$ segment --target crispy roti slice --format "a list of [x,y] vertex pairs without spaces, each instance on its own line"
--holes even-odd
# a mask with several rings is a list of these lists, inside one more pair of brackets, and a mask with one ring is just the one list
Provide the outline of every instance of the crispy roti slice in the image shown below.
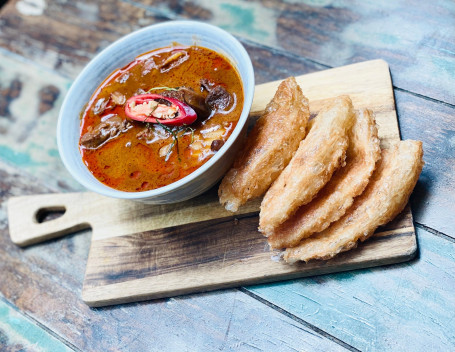
[[376,162],[380,159],[381,153],[377,127],[372,112],[368,110],[356,111],[355,122],[349,133],[349,144],[346,154],[346,165],[335,172],[330,180],[310,203],[299,208],[295,214],[274,230],[268,241],[272,248],[282,248],[296,246],[301,240],[325,229],[333,222],[339,219],[353,203],[354,198],[363,192],[375,168]]
[[308,99],[303,94],[294,77],[289,77],[280,84],[274,97],[267,106],[264,115],[259,118],[248,137],[246,146],[235,161],[233,166],[228,172],[222,181],[219,190],[220,203],[224,205],[228,211],[237,211],[239,206],[245,203],[249,200],[263,195],[289,162],[297,149],[301,140],[305,137],[307,124],[310,116]]
[[288,165],[268,190],[261,204],[259,230],[267,236],[271,235],[274,229],[287,219],[301,206],[310,202],[318,192],[330,179],[335,170],[344,163],[346,151],[348,144],[348,132],[354,122],[354,114],[351,99],[347,96],[342,96],[333,100],[320,111],[308,135],[301,143],[297,151]]
[[296,247],[285,249],[284,258],[289,264],[298,261],[308,261],[312,259],[329,259],[341,252],[354,248],[359,240],[363,241],[372,235],[376,228],[389,222],[404,209],[411,193],[416,184],[424,164],[423,157],[422,142],[409,140],[400,142],[389,150],[382,150],[382,157],[377,166],[365,191],[355,199],[354,203],[344,216],[325,230],[309,238],[305,239]]

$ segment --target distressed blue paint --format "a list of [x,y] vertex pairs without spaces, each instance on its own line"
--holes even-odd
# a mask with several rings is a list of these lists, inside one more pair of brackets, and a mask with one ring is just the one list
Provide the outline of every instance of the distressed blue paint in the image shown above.
[[29,154],[23,152],[19,152],[5,145],[0,145],[0,158],[15,165],[20,167],[23,166],[30,166],[43,165],[43,163],[40,163],[32,160]]
[[[257,293],[321,328],[364,350],[453,350],[454,331],[452,327],[454,319],[454,244],[419,229],[420,258],[416,262],[375,269],[352,272],[294,281],[275,285],[254,287],[253,291]],[[398,2],[357,2],[352,8],[357,9],[353,28],[346,28],[327,43],[319,43],[323,54],[328,53],[322,60],[331,65],[346,63],[352,59],[356,48],[360,48],[361,55],[372,55],[364,50],[376,49],[382,52],[397,50],[394,55],[401,55],[413,47],[406,44],[414,41],[419,43],[419,52],[411,51],[416,62],[397,64],[393,68],[395,84],[405,88],[414,87],[419,92],[436,98],[453,100],[453,95],[444,95],[453,84],[453,59],[438,55],[453,55],[453,50],[429,46],[425,43],[427,34],[446,30],[449,16],[443,16],[444,12],[454,12],[455,2],[442,1],[437,4],[427,3],[432,7],[446,6],[445,11],[435,20],[443,22],[438,26],[424,21],[413,21],[426,26],[427,31],[403,30],[403,25],[414,19],[408,15],[418,11],[407,11],[407,7],[400,7]],[[254,25],[243,25],[237,28],[227,24],[223,26],[233,32],[269,45],[280,46],[269,41],[272,31],[264,39],[265,30],[251,31],[251,38],[247,33]],[[295,54],[302,55],[321,61],[320,53],[310,47],[307,52],[304,45],[289,45],[285,47]],[[315,6],[350,7],[342,1],[306,0],[288,0],[289,4],[303,2]],[[242,333],[249,322],[248,312],[255,303],[246,301],[244,306],[236,309],[245,313],[245,320],[232,325]],[[262,17],[247,11],[241,22],[253,18],[257,24],[263,21],[267,23],[266,28],[274,28],[275,23],[269,23]],[[384,21],[387,16],[394,16],[391,22],[398,25],[388,25],[390,35],[383,34],[379,37],[373,37],[380,31],[385,32]],[[269,329],[271,335],[277,332],[267,324],[269,316],[275,313],[264,310],[265,327],[261,331]],[[47,165],[57,180],[64,174],[51,162]],[[238,13],[225,8],[224,13],[215,19],[215,24],[224,16],[229,19]],[[343,47],[350,46],[341,57],[337,40],[343,34],[347,40],[341,42]],[[294,346],[303,345],[293,337],[294,330],[286,329],[287,338],[296,340]],[[218,292],[213,301],[226,303],[223,294]],[[194,318],[195,310],[191,306],[186,315]],[[182,331],[178,333],[192,339],[191,332]],[[53,158],[58,155],[51,149],[46,154]],[[144,312],[143,306],[138,306],[137,315]],[[439,87],[437,91],[425,92],[434,86]],[[190,306],[187,302],[188,298],[183,298],[184,306]],[[72,84],[68,80],[63,86],[67,88]],[[49,82],[55,74],[49,74]],[[337,58],[346,60],[340,63]],[[290,327],[292,322],[285,321]],[[135,307],[126,307],[130,311]],[[179,313],[185,308],[179,308]],[[360,25],[355,27],[357,21]]]
[[226,10],[229,14],[230,18],[233,20],[231,24],[222,26],[227,30],[247,33],[250,35],[259,37],[264,38],[268,36],[268,31],[262,30],[255,28],[256,20],[253,8],[244,8],[244,7],[226,3],[221,5],[221,9]]
[[[391,66],[395,86],[453,104],[454,100],[452,79],[455,68],[453,57],[453,17],[455,13],[455,2],[451,0],[441,0],[437,2],[383,1],[308,0],[268,1],[265,7],[260,1],[249,2],[237,0],[221,1],[199,0],[196,4],[209,10],[212,16],[209,21],[230,31],[235,34],[263,44],[288,51],[295,55],[303,56],[329,66],[340,66],[367,59],[384,58]],[[171,18],[178,18],[183,15],[170,6],[162,5],[166,9],[165,13]],[[432,60],[435,56],[442,60]],[[292,21],[288,27],[287,20]],[[146,7],[153,10],[154,6]]]
[[59,157],[59,153],[57,149],[49,149],[48,151],[48,155],[52,157]]
[[418,259],[408,263],[291,281],[269,285],[262,285],[248,288],[254,293],[359,349],[363,351],[373,350],[382,351],[390,350],[403,351],[455,350],[455,335],[453,325],[455,314],[455,243],[433,235],[419,228],[417,232],[420,255]]
[[[220,1],[204,0],[199,0],[197,5],[207,10],[210,14],[209,22],[218,26],[236,35],[252,40],[267,43],[270,45],[276,45],[276,18],[278,14],[274,9],[267,6],[263,6],[260,2],[249,2],[238,0],[224,0]],[[179,17],[174,12],[173,7],[162,8],[174,18]],[[146,7],[153,11],[154,7]]]
[[54,337],[50,335],[44,330],[39,327],[15,310],[4,301],[0,300],[0,332],[4,340],[0,342],[0,348],[4,345],[5,349],[29,351],[44,351],[63,352],[72,351],[71,349]]
[[[0,159],[29,173],[40,179],[46,179],[48,186],[58,189],[68,189],[81,190],[82,188],[67,172],[61,162],[57,150],[55,134],[59,109],[67,90],[71,83],[70,80],[24,59],[20,60],[14,55],[7,54],[0,50],[0,86],[1,90],[10,88],[12,80],[20,81],[20,88],[17,96],[10,97],[8,105],[8,116],[0,116],[0,127],[3,131],[0,140]],[[40,90],[49,85],[58,88],[59,94],[51,109],[43,113],[39,113],[40,99]]]
[[451,57],[443,57],[433,56],[431,61],[434,66],[434,68],[442,71],[447,77],[449,79],[453,82],[455,78],[455,69],[454,60],[455,52],[448,50],[440,50],[442,51],[450,56]]

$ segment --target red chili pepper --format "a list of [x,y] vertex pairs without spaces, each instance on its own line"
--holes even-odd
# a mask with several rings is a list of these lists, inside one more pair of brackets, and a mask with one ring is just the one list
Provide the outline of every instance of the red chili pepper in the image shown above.
[[[194,122],[197,118],[195,111],[188,105],[176,99],[170,98],[157,94],[143,94],[134,96],[127,100],[125,107],[125,112],[128,117],[134,120],[149,123],[160,123],[164,125],[171,125],[175,126],[184,125],[189,125]],[[166,118],[160,118],[156,116],[159,112],[159,110],[163,110],[168,106],[151,104],[142,106],[143,103],[156,102],[161,99],[164,100],[172,104],[168,107],[170,111],[177,110],[175,113],[176,117]],[[139,110],[150,110],[145,112]]]

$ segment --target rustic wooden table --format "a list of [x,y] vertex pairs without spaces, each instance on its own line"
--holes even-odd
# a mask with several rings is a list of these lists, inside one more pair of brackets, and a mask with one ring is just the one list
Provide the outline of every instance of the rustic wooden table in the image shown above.
[[[210,351],[215,350],[316,351],[447,351],[455,349],[455,53],[455,3],[451,1],[353,1],[307,0],[269,1],[103,0],[8,0],[0,3],[0,102],[0,351],[118,351]],[[381,57],[390,64],[402,138],[423,140],[426,165],[411,199],[420,252],[415,260],[402,264],[277,283],[91,310],[81,301],[80,294],[90,240],[90,230],[25,249],[18,248],[10,241],[5,203],[10,196],[82,190],[60,163],[55,142],[55,128],[59,108],[72,80],[94,55],[120,36],[147,25],[169,20],[190,18],[208,22],[230,31],[242,41],[252,58],[258,83]]]

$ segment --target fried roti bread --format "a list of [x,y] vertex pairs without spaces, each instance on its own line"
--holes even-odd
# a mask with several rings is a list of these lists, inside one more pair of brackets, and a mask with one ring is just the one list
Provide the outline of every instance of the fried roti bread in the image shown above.
[[377,127],[372,112],[368,110],[357,111],[354,124],[349,133],[349,144],[346,154],[346,165],[335,172],[330,180],[310,203],[299,208],[295,214],[278,227],[268,239],[271,248],[279,248],[292,247],[298,244],[301,240],[325,229],[333,222],[339,219],[353,203],[354,198],[363,192],[375,168],[376,163],[380,158],[381,153]]
[[354,121],[354,114],[351,99],[345,95],[333,100],[320,111],[308,135],[301,143],[297,151],[288,165],[268,190],[261,204],[259,230],[266,236],[271,235],[276,228],[287,219],[301,206],[310,202],[318,192],[330,179],[333,173],[345,160],[346,150],[348,146],[348,132]]
[[296,247],[285,249],[284,258],[289,264],[298,261],[308,261],[312,259],[330,259],[339,253],[355,247],[358,240],[363,241],[375,233],[376,228],[389,222],[404,209],[411,193],[416,184],[424,164],[423,157],[422,142],[409,140],[400,142],[389,150],[383,150],[382,157],[377,166],[365,191],[354,200],[354,204],[341,219],[334,223],[325,230],[309,238],[305,239]]
[[289,162],[297,149],[301,140],[305,137],[307,124],[310,117],[308,100],[303,94],[294,77],[289,77],[280,84],[274,97],[267,106],[264,115],[259,118],[248,137],[246,146],[235,161],[233,166],[228,172],[222,181],[219,190],[220,203],[229,211],[237,211],[239,206],[245,203],[249,200],[263,195]]

